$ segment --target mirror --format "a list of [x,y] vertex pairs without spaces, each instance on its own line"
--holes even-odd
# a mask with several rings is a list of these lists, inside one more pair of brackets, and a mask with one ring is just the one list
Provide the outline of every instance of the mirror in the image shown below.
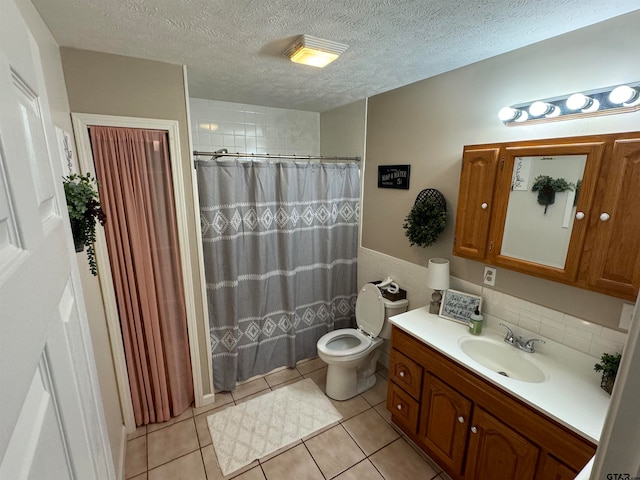
[[587,158],[586,154],[577,155],[533,156],[515,156],[502,242],[501,255],[561,269],[565,267],[576,211],[576,207]]

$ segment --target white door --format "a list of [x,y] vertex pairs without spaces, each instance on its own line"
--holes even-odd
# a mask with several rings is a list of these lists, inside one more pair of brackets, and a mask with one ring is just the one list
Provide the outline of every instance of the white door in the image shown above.
[[1,0],[2,12],[0,16],[0,480],[115,478],[105,430],[84,306],[79,288],[77,266],[72,266],[72,248],[61,180],[62,172],[53,126],[49,114],[43,74],[36,43],[13,0]]

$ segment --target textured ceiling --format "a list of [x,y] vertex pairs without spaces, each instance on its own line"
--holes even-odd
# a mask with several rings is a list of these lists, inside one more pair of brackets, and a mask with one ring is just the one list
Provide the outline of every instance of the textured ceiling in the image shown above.
[[[194,97],[321,112],[420,80],[640,8],[636,0],[284,0],[32,0],[59,44],[65,46],[187,65],[190,95]],[[294,64],[281,55],[293,39],[303,33],[349,45],[349,49],[336,61],[323,69]]]

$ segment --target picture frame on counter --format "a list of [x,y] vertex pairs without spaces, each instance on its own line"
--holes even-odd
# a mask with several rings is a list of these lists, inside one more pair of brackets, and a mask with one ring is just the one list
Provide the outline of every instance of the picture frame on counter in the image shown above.
[[474,314],[476,307],[482,312],[482,297],[480,296],[459,291],[453,289],[449,289],[443,292],[443,297],[441,303],[439,315],[440,317],[468,325],[471,314]]

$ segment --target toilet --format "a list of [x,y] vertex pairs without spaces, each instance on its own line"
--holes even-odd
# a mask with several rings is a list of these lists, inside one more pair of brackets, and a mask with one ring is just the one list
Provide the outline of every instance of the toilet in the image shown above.
[[349,328],[335,330],[324,335],[317,342],[318,355],[327,364],[326,395],[336,400],[347,400],[373,387],[376,381],[376,365],[381,352],[380,347],[383,343],[383,339],[390,339],[391,326],[387,319],[391,316],[405,312],[409,301],[405,299],[394,301],[385,299],[376,285],[367,283],[359,292],[356,304],[356,315],[357,329]]

